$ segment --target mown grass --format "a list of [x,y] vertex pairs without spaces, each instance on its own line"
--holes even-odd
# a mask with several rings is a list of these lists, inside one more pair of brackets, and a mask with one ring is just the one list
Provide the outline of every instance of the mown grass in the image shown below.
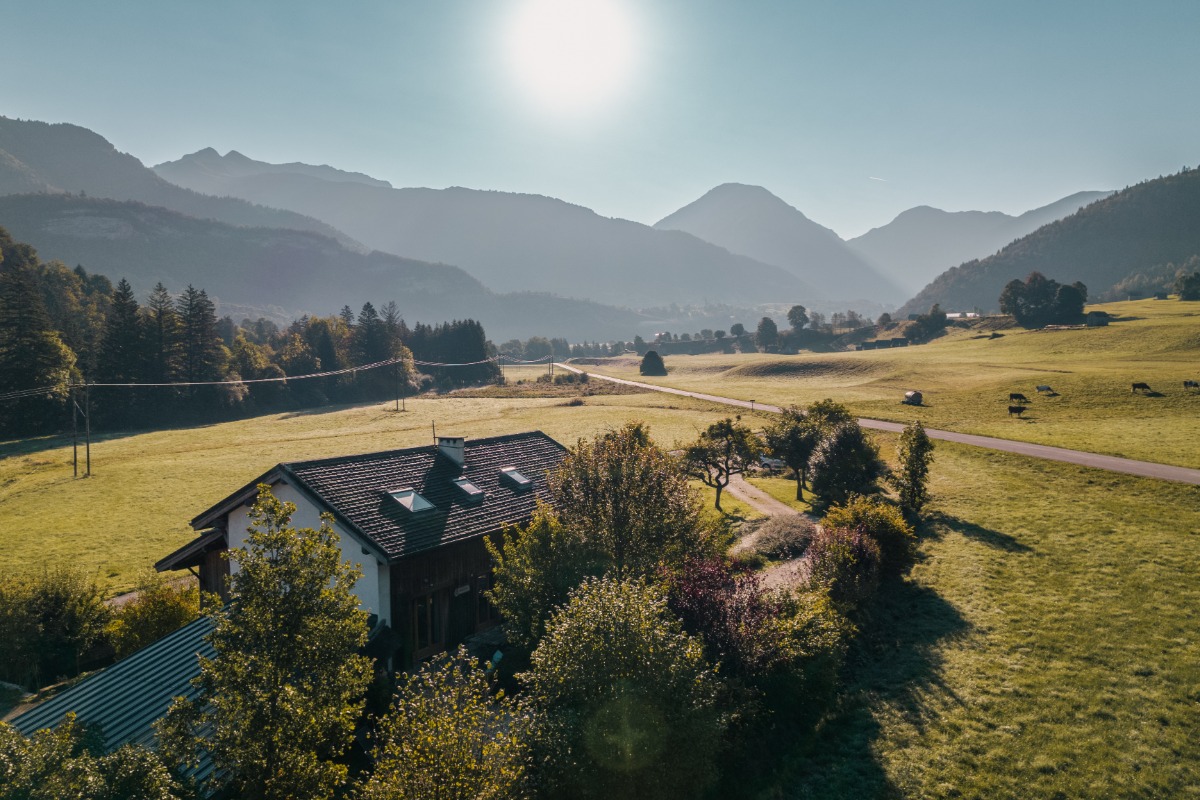
[[1128,477],[939,442],[933,477],[935,521],[925,529],[920,558],[907,583],[886,588],[864,622],[864,637],[852,654],[848,689],[838,709],[813,741],[798,744],[757,795],[764,797],[842,798],[847,797],[1174,797],[1200,794],[1200,645],[1196,630],[1200,583],[1194,557],[1200,541],[1200,488]]
[[[588,368],[595,372],[662,385],[779,405],[805,404],[831,396],[862,416],[900,422],[920,419],[926,426],[1046,444],[1192,467],[1200,467],[1200,393],[1183,389],[1183,380],[1200,380],[1200,302],[1138,301],[1095,306],[1121,318],[1108,327],[1057,331],[1007,330],[1001,338],[990,339],[975,330],[955,329],[929,344],[891,350],[784,356],[762,354],[666,356],[669,376],[650,379],[637,375],[638,359],[625,357]],[[1032,399],[1024,418],[1009,417],[1007,409],[1012,391]],[[910,388],[924,392],[924,407],[911,407],[899,402]],[[1147,382],[1161,397],[1130,392],[1134,381]],[[1050,385],[1058,396],[1038,395],[1036,385]]]
[[215,425],[119,435],[98,434],[92,445],[93,477],[72,478],[70,439],[56,438],[0,443],[0,570],[37,570],[54,564],[73,564],[94,573],[113,592],[131,587],[141,573],[194,535],[188,520],[278,463],[432,443],[432,429],[476,438],[539,428],[566,445],[637,418],[648,423],[657,439],[669,446],[696,438],[699,430],[725,414],[723,409],[708,403],[653,393],[589,396],[583,406],[571,406],[563,398],[409,398],[406,412],[396,413],[391,403],[345,407],[273,415]]
[[792,507],[799,511],[806,512],[811,511],[811,505],[808,501],[812,496],[808,489],[804,490],[805,501],[796,501],[796,481],[792,479],[778,476],[760,474],[748,476],[745,480],[755,487],[763,491],[775,499]]

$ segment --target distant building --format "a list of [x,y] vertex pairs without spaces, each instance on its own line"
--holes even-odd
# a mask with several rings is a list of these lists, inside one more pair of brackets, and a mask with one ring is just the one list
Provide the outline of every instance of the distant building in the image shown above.
[[1110,320],[1110,316],[1107,312],[1101,311],[1092,311],[1087,313],[1085,323],[1087,327],[1100,327],[1109,325]]

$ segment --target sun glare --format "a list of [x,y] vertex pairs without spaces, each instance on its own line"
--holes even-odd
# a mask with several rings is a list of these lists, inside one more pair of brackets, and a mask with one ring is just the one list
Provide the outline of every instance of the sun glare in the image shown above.
[[629,12],[620,0],[522,0],[508,26],[505,44],[508,64],[522,90],[539,106],[554,113],[575,114],[599,108],[616,97],[629,82],[635,63],[635,31]]

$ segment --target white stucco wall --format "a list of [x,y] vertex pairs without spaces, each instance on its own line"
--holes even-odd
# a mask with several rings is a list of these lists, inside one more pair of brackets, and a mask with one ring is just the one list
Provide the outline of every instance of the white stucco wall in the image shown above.
[[[363,573],[352,589],[360,602],[360,608],[370,613],[377,614],[382,620],[390,625],[390,571],[386,562],[381,561],[352,534],[335,522],[334,529],[339,537],[342,559],[358,566]],[[294,503],[297,507],[290,524],[296,528],[319,528],[321,523],[319,510],[291,486],[285,483],[276,483],[272,491],[280,501]],[[248,506],[240,506],[229,513],[227,523],[227,535],[230,549],[243,547],[251,524]],[[237,562],[231,562],[231,572],[237,572]]]

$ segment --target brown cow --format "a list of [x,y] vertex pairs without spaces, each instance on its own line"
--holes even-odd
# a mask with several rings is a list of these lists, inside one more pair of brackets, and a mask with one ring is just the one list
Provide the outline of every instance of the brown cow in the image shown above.
[[1020,417],[1026,409],[1025,406],[1019,405],[1015,406],[1008,406],[1008,412],[1010,416],[1014,415],[1014,414]]
[[1009,398],[1011,402],[1027,403],[1029,402],[1028,398],[1024,395],[1020,393],[1010,393]]
[[1135,382],[1131,384],[1131,392],[1135,394],[1138,390],[1142,390],[1146,392],[1150,392],[1151,390],[1148,384],[1143,382]]

